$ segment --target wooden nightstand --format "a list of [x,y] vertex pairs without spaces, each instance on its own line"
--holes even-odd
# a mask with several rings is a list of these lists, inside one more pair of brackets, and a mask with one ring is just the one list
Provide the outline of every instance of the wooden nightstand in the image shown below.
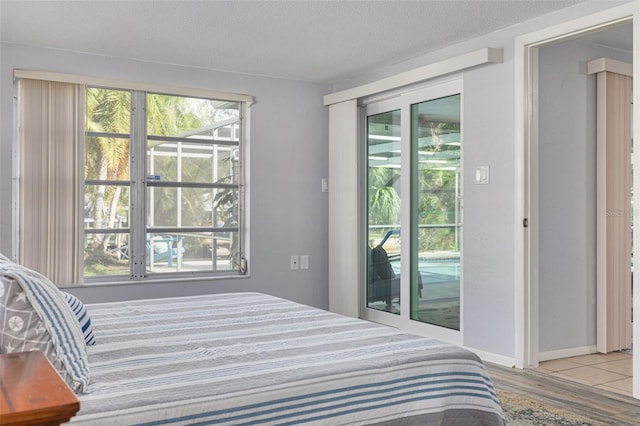
[[68,421],[79,409],[79,401],[42,353],[36,351],[0,355],[0,426],[15,425],[57,425]]

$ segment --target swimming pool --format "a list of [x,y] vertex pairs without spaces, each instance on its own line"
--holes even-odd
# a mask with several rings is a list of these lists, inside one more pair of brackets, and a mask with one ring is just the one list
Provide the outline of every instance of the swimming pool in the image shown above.
[[[423,285],[450,282],[457,282],[460,278],[460,258],[420,258],[418,267],[422,280]],[[401,271],[399,256],[392,256],[389,261],[396,275],[400,275]]]

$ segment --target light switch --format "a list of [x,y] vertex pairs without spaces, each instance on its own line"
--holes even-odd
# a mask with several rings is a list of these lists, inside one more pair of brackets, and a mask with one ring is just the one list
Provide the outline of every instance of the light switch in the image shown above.
[[489,180],[490,170],[489,166],[477,166],[475,169],[475,184],[489,184]]

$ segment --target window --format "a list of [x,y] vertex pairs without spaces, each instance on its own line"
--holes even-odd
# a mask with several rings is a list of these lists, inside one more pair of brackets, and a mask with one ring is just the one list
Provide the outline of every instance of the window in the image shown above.
[[[170,274],[221,275],[244,273],[246,268],[242,240],[243,175],[242,170],[242,126],[244,102],[236,100],[213,99],[91,86],[65,85],[75,87],[81,96],[67,100],[79,112],[65,116],[64,120],[78,119],[84,126],[77,139],[63,138],[54,145],[75,144],[78,151],[77,197],[64,203],[51,203],[44,209],[35,207],[53,195],[44,191],[35,197],[26,196],[39,184],[20,185],[20,252],[21,261],[29,260],[40,239],[37,233],[48,233],[46,225],[29,234],[30,222],[44,220],[38,211],[61,216],[77,211],[71,242],[58,244],[55,237],[47,245],[46,252],[61,250],[60,245],[73,247],[76,240],[78,247],[72,257],[78,259],[77,274],[58,275],[59,283],[71,285],[84,281],[103,281],[126,277],[134,280]],[[33,80],[21,80],[19,85],[20,129],[43,127],[31,118],[28,111],[41,108],[42,100],[28,94],[27,89]],[[58,149],[31,147],[33,135],[20,130],[19,142],[21,157],[33,157],[32,152],[54,152]],[[73,168],[68,159],[46,171],[43,181],[53,181],[66,169]],[[56,275],[55,269],[40,264],[36,269],[53,279]],[[20,165],[22,180],[35,173],[25,163]],[[23,219],[23,212],[35,212],[29,215]],[[54,102],[46,102],[52,108],[56,108]],[[63,263],[62,257],[52,263]]]

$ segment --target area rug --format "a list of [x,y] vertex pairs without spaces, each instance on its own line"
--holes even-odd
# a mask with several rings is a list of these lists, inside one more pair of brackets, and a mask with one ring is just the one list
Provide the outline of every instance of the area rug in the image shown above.
[[556,425],[567,426],[599,426],[604,424],[574,413],[547,405],[538,401],[535,401],[524,396],[505,391],[498,390],[497,393],[504,412],[507,425],[528,426]]

